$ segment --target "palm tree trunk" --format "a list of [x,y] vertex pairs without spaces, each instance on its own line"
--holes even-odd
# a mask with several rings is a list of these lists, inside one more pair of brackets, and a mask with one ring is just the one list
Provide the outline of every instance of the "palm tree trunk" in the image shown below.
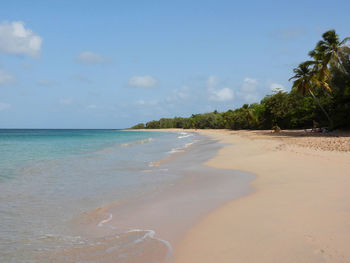
[[337,56],[338,63],[341,69],[344,73],[349,73],[344,66],[339,56]]
[[319,101],[310,89],[309,92],[320,108],[323,112],[327,118],[330,124],[330,129],[333,129],[333,123],[332,119],[331,119],[326,111],[322,106]]

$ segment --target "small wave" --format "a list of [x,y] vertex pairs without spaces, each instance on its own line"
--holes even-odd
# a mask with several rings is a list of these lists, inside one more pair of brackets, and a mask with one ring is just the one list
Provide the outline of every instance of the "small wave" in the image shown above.
[[171,154],[173,154],[171,153],[184,152],[183,148],[174,148],[169,151],[167,152]]
[[105,223],[107,223],[112,220],[113,216],[112,213],[111,215],[110,213],[108,218],[103,220],[98,223],[98,227],[102,227]]
[[159,161],[153,161],[155,162],[151,162],[147,165],[150,167],[154,167],[159,166],[160,162],[159,164]]
[[45,240],[46,242],[53,241],[60,241],[69,242],[72,244],[84,244],[84,243],[83,239],[79,236],[69,236],[65,235],[49,234],[45,234],[38,237],[38,240]]
[[145,234],[141,237],[133,241],[134,244],[140,243],[141,242],[148,238],[156,240],[162,243],[166,246],[168,250],[166,256],[166,260],[167,260],[172,256],[173,250],[172,246],[171,246],[170,242],[166,241],[166,240],[155,237],[155,231],[153,230],[132,229],[131,229],[126,233],[132,233],[145,232]]
[[122,147],[128,147],[139,144],[143,144],[148,143],[154,140],[153,138],[146,138],[148,139],[144,139],[132,142],[121,144]]
[[180,139],[185,138],[193,136],[193,134],[191,133],[183,132],[179,132],[181,133],[177,133],[181,135],[177,137]]
[[193,136],[192,134],[186,134],[188,135],[183,135],[177,137],[180,139],[185,138]]
[[189,143],[188,142],[185,146],[185,148],[186,148],[192,145],[193,144],[195,143],[193,142]]
[[166,153],[174,154],[172,153],[184,152],[184,150],[193,144],[195,143],[193,142],[191,142],[186,144],[182,147],[174,148],[173,148],[169,151]]
[[41,259],[38,261],[33,259],[33,262],[96,262],[96,256],[103,255],[104,259],[103,261],[114,262],[123,262],[128,263],[141,261],[137,260],[144,257],[147,260],[143,262],[171,262],[172,255],[173,250],[171,245],[168,241],[155,237],[155,231],[151,230],[131,229],[129,231],[93,239],[77,240],[80,242],[69,243],[69,246],[55,247],[54,249],[46,250],[41,249],[36,252],[36,258]]

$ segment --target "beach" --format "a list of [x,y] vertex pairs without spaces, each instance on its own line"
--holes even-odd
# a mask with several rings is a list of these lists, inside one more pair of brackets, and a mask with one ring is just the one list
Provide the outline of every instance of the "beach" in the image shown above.
[[187,232],[175,248],[175,263],[202,262],[309,262],[350,262],[350,156],[349,149],[350,141],[348,135],[335,133],[326,135],[292,131],[284,131],[277,133],[264,131],[197,130],[195,131],[212,137],[225,145],[216,156],[205,164],[210,167],[225,169],[235,169],[253,173],[258,176],[251,184],[254,189],[253,193],[231,201],[205,216]]
[[[4,262],[32,260],[32,262],[160,262],[190,263],[202,262],[349,262],[350,224],[350,138],[346,132],[336,132],[325,134],[291,130],[274,133],[270,131],[259,131],[154,129],[131,131],[84,131],[78,130],[54,131],[3,131],[11,135],[7,147],[17,147],[11,140],[26,137],[18,147],[26,146],[27,151],[13,159],[22,168],[9,170],[10,177],[1,182],[1,194],[6,201],[0,207],[4,214],[0,243],[3,247],[0,257]],[[41,158],[46,155],[45,150],[59,143],[61,151],[47,160]],[[33,156],[32,150],[40,154],[35,161],[24,162],[26,156]],[[27,147],[36,143],[38,133],[43,146]],[[14,167],[4,161],[3,166]],[[5,158],[13,156],[6,153]]]
[[0,27],[0,263],[350,263],[350,53],[349,0],[328,4],[317,1],[295,1],[287,4],[281,1],[102,1],[2,1]]
[[252,188],[248,183],[255,178],[253,174],[230,169],[219,169],[206,166],[203,164],[214,157],[222,147],[218,141],[207,135],[196,134],[193,130],[188,131],[171,129],[162,131],[173,133],[186,138],[192,137],[200,139],[187,147],[172,149],[172,154],[165,158],[152,163],[150,173],[155,169],[164,170],[163,177],[172,174],[177,174],[178,179],[174,180],[169,184],[160,185],[155,189],[138,197],[104,206],[79,215],[72,223],[77,235],[83,236],[98,245],[79,246],[58,251],[48,257],[55,262],[68,262],[97,260],[97,262],[173,262],[175,254],[174,248],[188,230],[209,213],[231,200],[239,198],[252,192]]
[[249,183],[255,178],[255,174],[229,169],[217,169],[203,164],[216,156],[223,145],[215,138],[190,131],[180,130],[170,130],[166,132],[148,131],[94,130],[1,130],[0,145],[7,150],[2,151],[0,181],[0,217],[2,224],[0,231],[0,262],[96,262],[105,263],[124,262],[173,262],[174,249],[188,230],[195,226],[203,217],[230,201],[251,193],[253,190]]

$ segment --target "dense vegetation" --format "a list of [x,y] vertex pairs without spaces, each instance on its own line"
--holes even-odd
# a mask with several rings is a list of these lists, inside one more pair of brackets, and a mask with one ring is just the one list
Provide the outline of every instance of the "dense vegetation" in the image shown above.
[[322,36],[322,40],[318,42],[314,50],[309,53],[311,60],[301,63],[298,67],[293,70],[294,75],[290,80],[294,80],[291,92],[285,92],[277,89],[273,94],[265,96],[260,103],[246,104],[239,108],[225,112],[219,112],[215,111],[210,113],[194,114],[190,117],[186,118],[179,117],[171,118],[165,118],[135,125],[133,128],[137,129],[142,128],[152,129],[157,128],[194,128],[203,129],[207,128],[218,129],[224,128],[231,129],[270,129],[274,126],[278,126],[283,129],[287,129],[312,127],[314,119],[318,122],[320,126],[325,126],[331,129],[350,127],[350,47],[345,44],[349,39],[348,37],[341,41],[334,30],[326,31]]

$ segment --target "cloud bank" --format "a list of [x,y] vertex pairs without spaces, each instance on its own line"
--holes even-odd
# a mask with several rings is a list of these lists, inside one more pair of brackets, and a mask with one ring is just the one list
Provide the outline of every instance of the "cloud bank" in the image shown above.
[[215,89],[210,90],[211,95],[209,99],[211,100],[220,101],[227,101],[233,99],[233,91],[228,88],[222,88],[224,89],[213,90]]
[[105,64],[111,62],[111,59],[89,51],[85,51],[81,53],[75,58],[75,61],[81,64],[88,65],[92,65]]
[[37,56],[40,52],[42,42],[42,38],[31,30],[25,28],[24,23],[20,21],[15,21],[11,23],[6,22],[0,23],[0,52],[8,54],[28,55],[33,57]]
[[13,75],[4,71],[3,72],[0,68],[0,85],[10,84],[11,83],[15,82],[15,79]]
[[247,77],[243,80],[243,83],[240,89],[237,93],[239,97],[243,100],[244,103],[250,103],[257,102],[259,99],[260,95],[258,89],[258,82],[256,79]]
[[218,85],[219,81],[217,77],[212,75],[208,77],[207,84],[209,95],[209,100],[216,101],[225,101],[232,100],[234,96],[233,92],[232,90],[228,88],[217,89],[213,88],[216,87]]
[[132,87],[143,88],[152,88],[156,86],[157,82],[157,81],[154,77],[147,75],[145,76],[135,76],[131,77],[128,83],[128,85]]

